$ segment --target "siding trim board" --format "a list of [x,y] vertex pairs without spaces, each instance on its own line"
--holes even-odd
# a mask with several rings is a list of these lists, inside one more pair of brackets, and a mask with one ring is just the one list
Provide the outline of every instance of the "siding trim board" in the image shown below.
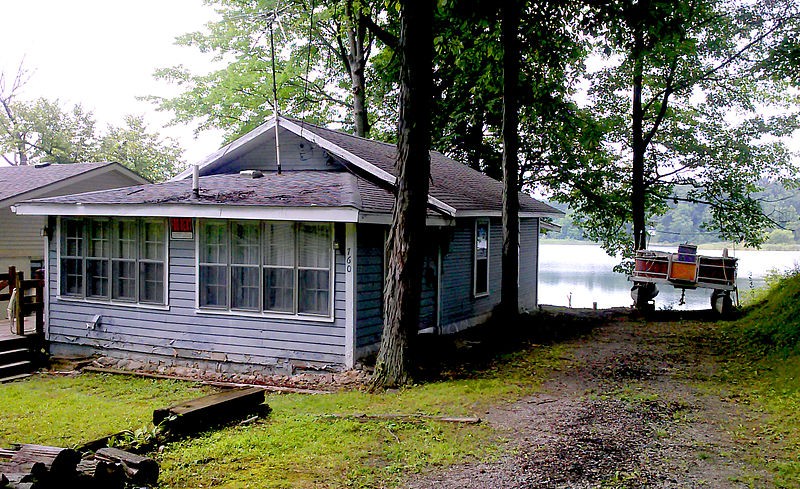
[[331,222],[358,222],[358,210],[351,207],[269,207],[253,206],[172,204],[143,205],[137,204],[69,204],[26,202],[12,206],[15,213],[19,215],[97,216],[154,217],[193,217],[197,218],[288,221]]
[[345,295],[346,299],[345,316],[345,368],[354,368],[355,362],[356,336],[355,328],[357,311],[355,294],[356,288],[356,275],[358,267],[357,240],[357,225],[348,223],[346,227],[345,264],[346,290]]

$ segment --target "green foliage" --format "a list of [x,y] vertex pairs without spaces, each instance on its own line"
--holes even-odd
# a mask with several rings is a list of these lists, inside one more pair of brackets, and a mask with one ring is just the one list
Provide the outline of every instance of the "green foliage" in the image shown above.
[[182,160],[183,150],[177,142],[169,138],[160,138],[157,134],[149,132],[142,116],[125,116],[125,126],[119,127],[109,126],[106,133],[101,138],[97,159],[118,162],[131,169],[148,179],[155,182],[165,181],[175,175],[184,168],[184,164]]
[[[354,127],[352,82],[349,71],[351,60],[346,58],[353,53],[351,40],[357,40],[359,31],[364,42],[358,49],[367,61],[378,48],[374,34],[358,21],[359,16],[371,19],[376,29],[383,29],[379,24],[392,21],[393,17],[385,13],[382,1],[318,1],[311,19],[310,4],[301,0],[246,2],[235,0],[210,0],[220,18],[208,23],[204,30],[184,34],[177,39],[177,44],[194,48],[213,57],[220,67],[208,73],[196,73],[183,65],[156,70],[155,77],[172,83],[182,88],[182,93],[172,98],[148,97],[159,109],[174,112],[174,123],[198,122],[198,131],[214,128],[223,130],[229,142],[266,121],[273,113],[272,47],[270,41],[270,28],[275,48],[275,79],[278,107],[281,113],[318,123],[341,123],[347,128]],[[377,102],[369,109],[378,115],[387,105],[385,95],[372,88],[372,79],[384,75],[368,67],[366,71],[367,96]],[[276,9],[281,13],[274,21]]]
[[123,430],[108,440],[108,446],[128,450],[132,450],[138,453],[143,450],[152,449],[156,446],[163,436],[164,430],[162,425],[155,426],[151,424],[145,424],[139,428],[132,430]]
[[783,354],[800,353],[800,269],[796,268],[778,277],[774,275],[769,279],[770,284],[769,291],[765,296],[745,310],[745,316],[729,327],[728,334],[744,352],[751,352],[761,355],[778,352]]
[[110,125],[104,130],[98,128],[93,113],[85,110],[80,104],[64,109],[58,100],[38,99],[29,102],[12,99],[6,99],[14,121],[6,114],[0,116],[0,153],[10,164],[31,164],[39,162],[66,163],[112,161],[120,163],[152,181],[163,181],[176,174],[183,168],[183,150],[177,142],[169,138],[163,138],[149,131],[142,116],[126,116],[124,125],[119,127]]
[[[552,168],[552,190],[559,201],[569,202],[589,238],[600,241],[609,250],[631,248],[632,196],[634,174],[643,178],[646,220],[654,220],[665,213],[680,186],[687,188],[683,198],[709,206],[702,226],[724,239],[756,246],[766,239],[765,230],[773,225],[755,195],[763,181],[796,175],[799,168],[776,137],[787,136],[798,126],[796,99],[782,85],[774,84],[757,69],[773,42],[789,27],[785,19],[798,15],[796,3],[787,1],[754,3],[700,0],[637,2],[622,0],[600,4],[588,26],[594,42],[593,55],[602,67],[590,74],[589,109],[597,116],[605,157],[584,160],[585,165],[562,165]],[[631,117],[631,101],[636,90],[642,91],[642,117]],[[637,150],[643,155],[643,173],[634,172],[632,161]],[[679,229],[685,229],[689,221],[674,223]]]
[[[672,244],[690,242],[695,244],[720,243],[716,233],[705,229],[703,223],[711,219],[711,211],[707,204],[689,202],[685,199],[668,202],[668,210],[661,216],[651,216],[650,221],[653,231],[651,243]],[[766,245],[776,247],[780,245],[791,246],[800,243],[796,238],[800,238],[800,195],[790,182],[758,182],[763,190],[752,195],[759,203],[764,213],[768,215],[773,224],[768,228]],[[554,203],[568,214],[555,222],[562,227],[562,232],[547,237],[566,239],[584,239],[583,231],[574,224],[579,218],[571,207]],[[678,196],[685,196],[688,189],[684,187],[676,187],[675,192]]]

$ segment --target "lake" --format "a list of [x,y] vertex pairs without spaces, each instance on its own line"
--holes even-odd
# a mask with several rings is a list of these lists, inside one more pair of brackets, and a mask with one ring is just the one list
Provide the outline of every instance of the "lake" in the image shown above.
[[[611,271],[620,260],[607,255],[598,244],[558,244],[544,243],[540,245],[539,304],[592,308],[594,301],[601,308],[632,305],[630,293],[631,284],[624,275]],[[800,251],[729,250],[729,256],[738,258],[737,282],[741,298],[746,292],[764,285],[764,277],[772,269],[784,270],[794,267],[800,260]],[[711,289],[687,290],[685,296],[686,305],[679,305],[681,290],[667,285],[658,284],[659,293],[655,300],[657,309],[709,309]],[[722,250],[698,250],[699,255],[722,256]],[[670,247],[654,247],[651,249],[675,252],[678,246]]]

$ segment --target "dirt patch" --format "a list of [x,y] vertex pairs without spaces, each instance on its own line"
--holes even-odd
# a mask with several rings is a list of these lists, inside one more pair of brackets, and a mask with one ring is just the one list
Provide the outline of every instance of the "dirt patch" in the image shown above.
[[[733,440],[727,428],[729,420],[741,418],[740,407],[696,388],[697,380],[707,378],[716,367],[715,358],[700,345],[687,342],[683,330],[687,323],[614,319],[587,336],[567,341],[572,356],[567,367],[553,373],[540,393],[512,404],[494,407],[484,417],[509,442],[510,454],[495,462],[467,464],[416,476],[407,481],[406,488],[637,488],[641,487],[672,488],[698,487],[721,488],[768,486],[769,476],[748,466],[746,451]],[[746,478],[750,484],[738,482]]]

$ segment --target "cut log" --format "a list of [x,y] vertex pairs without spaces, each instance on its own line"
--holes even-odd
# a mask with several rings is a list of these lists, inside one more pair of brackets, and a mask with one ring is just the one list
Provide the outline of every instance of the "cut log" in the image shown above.
[[265,404],[265,391],[257,387],[235,389],[203,397],[165,408],[155,410],[153,414],[153,422],[156,426],[163,424],[170,432],[184,434],[196,432],[209,427],[226,423],[256,414],[264,414],[269,412],[269,406]]
[[136,484],[140,484],[151,485],[157,483],[159,474],[159,466],[157,462],[152,459],[115,448],[100,448],[95,454],[96,459],[103,461],[120,464],[126,477]]
[[21,446],[18,452],[12,455],[11,461],[15,463],[42,463],[48,471],[55,475],[74,474],[77,466],[81,459],[80,454],[76,451],[68,448],[52,447],[47,446],[26,444]]
[[419,414],[373,414],[357,413],[355,414],[334,414],[326,415],[323,417],[343,419],[366,420],[390,420],[413,421],[429,420],[449,423],[472,424],[480,424],[482,420],[478,417],[458,417],[438,416]]

